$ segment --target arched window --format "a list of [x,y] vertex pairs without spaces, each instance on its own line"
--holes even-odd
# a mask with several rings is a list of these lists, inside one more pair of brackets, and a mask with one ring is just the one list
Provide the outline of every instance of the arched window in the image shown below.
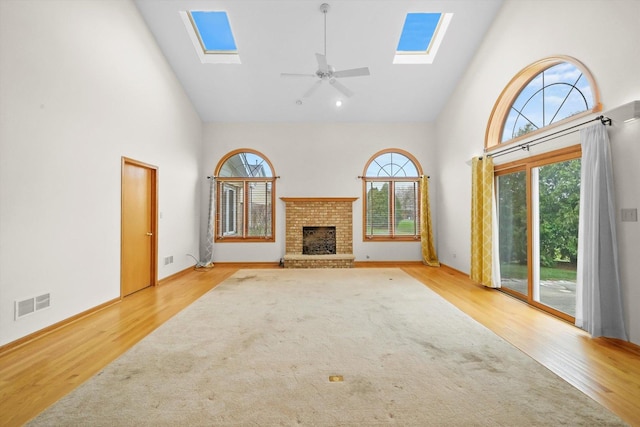
[[591,74],[579,61],[569,57],[560,56],[544,59],[528,66],[514,77],[497,100],[491,115],[486,134],[485,147],[490,148],[517,140],[546,128],[602,110],[598,92]]
[[216,241],[220,242],[229,241],[275,241],[274,222],[275,176],[274,170],[270,162],[259,152],[248,149],[240,149],[227,154],[219,163],[215,171],[216,181]]
[[363,234],[365,241],[382,240],[415,240],[420,238],[420,179],[422,175],[421,167],[415,158],[409,153],[396,149],[388,149],[377,153],[369,160],[364,169],[363,181],[364,203],[364,226]]

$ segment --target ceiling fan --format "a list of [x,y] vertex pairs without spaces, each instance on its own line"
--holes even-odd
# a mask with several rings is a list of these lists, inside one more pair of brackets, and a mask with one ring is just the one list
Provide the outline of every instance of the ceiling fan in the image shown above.
[[338,78],[349,77],[367,76],[370,75],[368,67],[356,68],[344,70],[335,70],[335,68],[327,63],[326,54],[326,15],[329,9],[329,4],[324,3],[320,6],[320,10],[324,15],[324,54],[315,53],[316,58],[318,65],[317,71],[313,74],[281,73],[281,77],[308,77],[317,78],[317,81],[304,93],[303,98],[308,98],[326,81],[346,97],[354,96],[354,92],[349,89],[337,80]]

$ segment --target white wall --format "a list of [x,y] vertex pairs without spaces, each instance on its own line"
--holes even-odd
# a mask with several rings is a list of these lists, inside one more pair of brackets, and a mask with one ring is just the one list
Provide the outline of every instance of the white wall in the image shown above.
[[[439,167],[437,201],[438,220],[436,225],[440,238],[438,250],[441,261],[464,272],[469,272],[470,254],[470,168],[466,162],[473,156],[482,153],[485,132],[491,109],[503,89],[520,70],[539,59],[560,54],[572,56],[586,65],[593,75],[599,88],[605,111],[640,98],[638,75],[640,68],[640,2],[633,0],[507,0],[502,8],[459,86],[437,121],[438,157]],[[638,193],[640,154],[640,124],[616,124],[608,130],[612,141],[618,208],[640,208],[640,198]],[[640,312],[637,308],[640,302],[640,265],[637,261],[637,253],[640,248],[640,223],[618,222],[621,271],[626,323],[632,341],[640,345]],[[544,144],[538,149],[551,150],[568,141],[558,141]]]
[[[194,264],[185,254],[198,252],[200,195],[198,180],[202,124],[155,43],[133,3],[128,0],[65,1],[61,0],[1,0],[0,5],[0,345],[9,342],[120,296],[120,190],[121,156],[128,157],[159,166],[159,206],[163,216],[159,223],[159,258],[173,254],[175,262],[165,268],[160,261],[158,277],[164,277]],[[14,322],[14,301],[38,295],[51,292],[52,307]]]
[[[271,162],[277,175],[281,177],[276,183],[277,198],[276,205],[276,243],[216,243],[214,251],[214,260],[221,262],[239,261],[256,262],[276,262],[285,254],[285,218],[284,203],[279,197],[358,197],[353,206],[354,236],[354,253],[357,261],[420,260],[420,243],[400,243],[362,242],[362,181],[356,177],[363,175],[365,163],[378,151],[388,148],[397,148],[408,151],[415,156],[421,165],[425,174],[435,176],[436,172],[433,125],[421,123],[374,124],[370,123],[319,124],[311,123],[296,124],[260,123],[245,124],[223,123],[208,123],[204,131],[203,168],[206,175],[212,175],[220,159],[232,150],[243,148],[252,148],[264,154]],[[206,199],[209,190],[208,183],[203,175],[202,180],[202,194]],[[207,207],[203,205],[202,216],[205,230]],[[431,199],[436,200],[432,191]]]

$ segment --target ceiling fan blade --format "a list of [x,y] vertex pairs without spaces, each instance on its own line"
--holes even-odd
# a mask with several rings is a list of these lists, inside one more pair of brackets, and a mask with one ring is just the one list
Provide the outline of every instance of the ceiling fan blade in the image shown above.
[[343,77],[369,76],[370,74],[368,67],[365,67],[361,68],[357,68],[338,71],[333,72],[333,76],[342,78]]
[[307,74],[289,73],[280,73],[281,77],[318,77],[314,74]]
[[316,53],[316,57],[318,64],[319,70],[324,73],[328,72],[329,68],[327,63],[326,56],[322,54]]
[[305,98],[307,98],[311,96],[318,88],[321,85],[322,81],[323,80],[318,80],[318,81],[306,91],[302,97]]
[[354,95],[354,93],[335,79],[332,79],[328,82],[332,85],[340,92],[348,98]]

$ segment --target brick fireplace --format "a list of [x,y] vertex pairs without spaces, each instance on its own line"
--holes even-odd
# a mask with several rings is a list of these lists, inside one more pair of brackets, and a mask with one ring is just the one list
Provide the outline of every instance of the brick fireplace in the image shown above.
[[[286,227],[284,268],[352,268],[354,263],[353,246],[353,224],[352,203],[358,198],[295,198],[283,197],[286,213]],[[316,228],[335,228],[335,253],[327,254],[303,254],[303,229]]]

